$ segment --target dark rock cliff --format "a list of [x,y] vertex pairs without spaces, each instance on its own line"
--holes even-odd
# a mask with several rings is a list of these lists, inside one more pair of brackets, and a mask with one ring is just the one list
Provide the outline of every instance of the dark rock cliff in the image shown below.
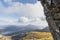
[[53,36],[54,40],[60,40],[60,0],[38,0],[41,1],[42,4],[44,8],[44,12],[46,16],[46,19],[49,25],[50,30]]

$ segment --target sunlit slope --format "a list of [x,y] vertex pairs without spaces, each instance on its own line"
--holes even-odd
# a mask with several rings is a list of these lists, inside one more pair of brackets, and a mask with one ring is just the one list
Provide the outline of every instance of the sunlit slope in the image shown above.
[[53,40],[52,36],[50,32],[29,32],[26,36],[21,39],[25,40]]

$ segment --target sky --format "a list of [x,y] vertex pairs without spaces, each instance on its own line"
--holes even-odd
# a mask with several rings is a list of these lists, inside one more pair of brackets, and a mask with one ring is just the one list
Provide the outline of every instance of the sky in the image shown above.
[[0,25],[33,25],[43,27],[49,26],[48,25],[46,21],[46,18],[44,14],[44,10],[43,7],[39,1],[35,0],[0,0]]

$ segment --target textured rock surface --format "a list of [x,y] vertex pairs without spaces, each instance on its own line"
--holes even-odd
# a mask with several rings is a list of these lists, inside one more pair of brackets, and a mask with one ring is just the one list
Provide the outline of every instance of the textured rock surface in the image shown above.
[[49,25],[50,30],[54,38],[54,40],[60,40],[60,0],[38,0],[41,1],[42,4],[44,8],[44,12],[46,16],[47,21]]

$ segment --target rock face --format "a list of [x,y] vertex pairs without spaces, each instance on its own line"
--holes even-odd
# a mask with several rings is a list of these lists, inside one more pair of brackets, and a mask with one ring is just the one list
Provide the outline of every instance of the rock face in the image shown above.
[[46,16],[47,21],[49,25],[50,30],[53,36],[54,40],[60,40],[60,0],[38,0],[41,1],[42,4],[44,8],[44,12]]

